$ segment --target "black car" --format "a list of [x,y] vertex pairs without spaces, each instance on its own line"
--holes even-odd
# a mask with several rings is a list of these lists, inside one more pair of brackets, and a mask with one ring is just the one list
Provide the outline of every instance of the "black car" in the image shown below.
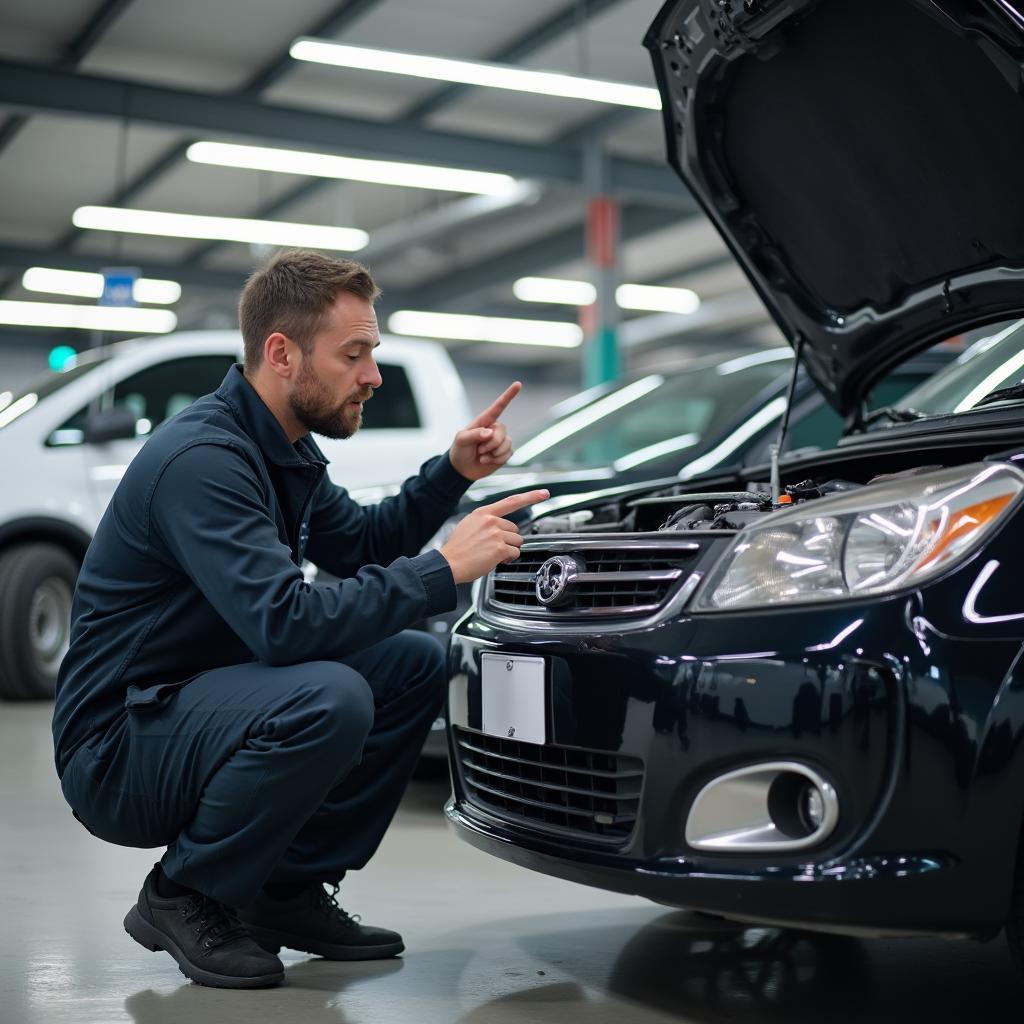
[[[670,160],[727,241],[818,387],[848,426],[838,446],[728,473],[586,499],[533,520],[518,562],[492,572],[451,639],[449,709],[454,793],[446,812],[463,838],[488,852],[542,872],[736,919],[861,934],[931,933],[988,938],[1004,927],[1019,959],[1024,928],[1024,746],[1024,597],[1018,584],[1024,512],[1024,327],[1005,323],[1024,314],[1024,101],[1019,87],[1024,17],[999,0],[670,0],[646,36],[662,94]],[[863,397],[891,366],[942,338],[996,323],[990,336],[884,413],[864,416]]]
[[[571,501],[581,493],[655,480],[660,476],[686,479],[714,468],[738,471],[762,453],[773,439],[787,401],[791,350],[770,349],[696,360],[679,367],[637,375],[627,381],[591,389],[564,401],[551,423],[524,442],[508,466],[470,488],[459,509],[428,546],[440,547],[463,516],[474,508],[530,488],[544,486],[558,501]],[[830,448],[842,433],[842,421],[803,371],[798,372],[793,392],[789,434],[792,448]],[[889,405],[950,361],[954,351],[944,344],[893,369],[872,391],[868,408]],[[459,583],[456,609],[421,622],[420,628],[446,638],[453,624],[470,608],[472,586]],[[423,756],[433,759],[447,758],[444,716],[437,719],[423,747]],[[371,488],[367,495],[377,501],[382,488]]]

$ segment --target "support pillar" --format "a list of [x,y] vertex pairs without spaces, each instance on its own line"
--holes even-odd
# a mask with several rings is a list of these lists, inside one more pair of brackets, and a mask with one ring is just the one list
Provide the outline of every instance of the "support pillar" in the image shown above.
[[589,194],[587,210],[586,239],[589,276],[596,289],[596,299],[593,305],[580,310],[580,323],[585,335],[583,359],[583,387],[589,387],[617,379],[621,371],[617,331],[619,319],[615,293],[619,282],[618,254],[620,229],[620,204],[609,195],[608,157],[595,146],[587,148],[584,165],[585,179]]

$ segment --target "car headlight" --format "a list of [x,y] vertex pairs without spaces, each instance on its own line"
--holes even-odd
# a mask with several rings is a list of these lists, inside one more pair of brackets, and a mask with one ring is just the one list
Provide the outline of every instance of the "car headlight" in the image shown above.
[[708,575],[695,598],[695,610],[709,611],[806,602],[833,601],[889,592],[917,584],[951,567],[978,547],[1009,514],[1024,487],[1024,476],[1012,466],[976,464],[879,483],[834,497],[818,499],[772,515],[761,524],[743,530],[714,570]]

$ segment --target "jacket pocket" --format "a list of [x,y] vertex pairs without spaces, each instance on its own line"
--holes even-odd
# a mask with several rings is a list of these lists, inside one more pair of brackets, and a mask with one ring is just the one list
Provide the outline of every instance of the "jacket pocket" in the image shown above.
[[167,706],[170,701],[179,690],[187,684],[188,680],[179,682],[163,684],[142,688],[133,685],[127,688],[124,704],[125,708],[130,711],[149,712],[161,710]]

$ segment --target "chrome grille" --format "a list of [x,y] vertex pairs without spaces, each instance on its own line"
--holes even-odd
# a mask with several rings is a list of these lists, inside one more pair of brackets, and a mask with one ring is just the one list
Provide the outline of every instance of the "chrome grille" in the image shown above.
[[[664,540],[636,542],[618,540],[593,541],[525,542],[518,560],[501,566],[489,576],[486,594],[487,605],[496,609],[549,619],[601,616],[629,617],[648,613],[660,607],[685,576],[701,545],[691,540],[668,543]],[[553,556],[568,554],[581,568],[567,593],[567,598],[556,607],[547,607],[537,598],[536,587],[538,570]]]
[[469,801],[505,819],[516,820],[549,831],[567,832],[593,840],[621,843],[631,835],[636,822],[643,779],[643,763],[639,758],[547,744],[539,745],[456,729],[455,735],[460,768]]

